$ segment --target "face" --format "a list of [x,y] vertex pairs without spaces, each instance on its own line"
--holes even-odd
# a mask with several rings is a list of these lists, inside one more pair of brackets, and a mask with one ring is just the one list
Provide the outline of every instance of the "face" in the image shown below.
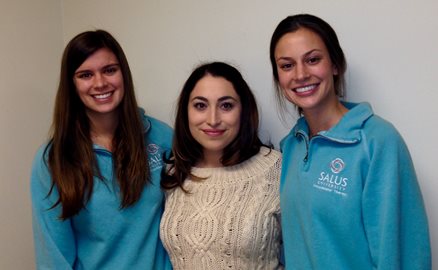
[[217,158],[217,162],[221,158],[224,148],[230,144],[236,137],[240,129],[241,107],[240,99],[231,83],[222,77],[215,77],[208,75],[199,80],[190,94],[188,108],[188,116],[189,128],[192,135],[197,142],[202,145],[204,153],[204,158],[211,157]]
[[337,74],[337,70],[332,63],[327,49],[321,38],[315,33],[305,28],[301,28],[296,31],[288,33],[281,37],[275,49],[275,57],[279,80],[279,84],[286,98],[291,102],[302,109],[304,113],[314,110],[321,111],[337,103],[338,101],[334,88],[333,76]]
[[107,115],[115,115],[116,110],[122,99],[124,94],[123,78],[119,63],[115,55],[108,48],[103,48],[98,50],[84,61],[75,72],[73,80],[78,94],[85,106],[89,117]]

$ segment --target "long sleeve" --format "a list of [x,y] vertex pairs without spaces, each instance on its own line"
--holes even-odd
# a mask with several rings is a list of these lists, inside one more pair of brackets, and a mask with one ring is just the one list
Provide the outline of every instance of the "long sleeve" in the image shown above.
[[31,176],[32,221],[33,223],[34,241],[36,262],[36,269],[72,269],[76,258],[76,246],[73,231],[71,225],[70,220],[63,221],[59,219],[61,209],[59,205],[51,210],[51,208],[57,199],[57,194],[56,189],[48,196],[51,184],[51,177],[47,165],[44,161],[44,147],[41,147],[38,151],[34,160]]
[[391,129],[383,136],[377,136],[373,138],[366,138],[370,141],[364,144],[368,146],[370,162],[364,185],[363,198],[362,202],[364,225],[368,240],[373,264],[378,270],[395,269],[420,269],[424,270],[431,269],[431,253],[427,219],[422,197],[411,158],[403,140],[395,129]]

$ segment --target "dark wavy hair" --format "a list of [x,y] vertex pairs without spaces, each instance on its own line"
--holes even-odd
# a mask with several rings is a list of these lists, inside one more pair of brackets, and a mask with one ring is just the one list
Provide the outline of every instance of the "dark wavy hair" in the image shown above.
[[61,204],[62,210],[60,218],[64,220],[77,214],[85,205],[92,195],[94,175],[104,180],[99,170],[93,148],[93,143],[90,136],[90,125],[85,106],[79,98],[73,79],[75,71],[90,56],[100,49],[107,48],[115,55],[119,63],[124,83],[124,96],[117,110],[119,117],[119,122],[113,138],[113,157],[115,174],[117,178],[121,193],[121,208],[127,207],[138,201],[145,185],[150,179],[150,172],[147,160],[147,155],[144,146],[145,145],[142,119],[138,109],[134,91],[134,86],[130,69],[125,55],[121,47],[112,35],[103,30],[83,32],[74,37],[67,45],[64,51],[61,64],[60,79],[55,104],[50,140],[45,150],[48,154],[48,165],[52,179],[52,184],[49,194],[56,188],[59,194],[59,198],[52,208]]
[[[284,107],[284,97],[280,87],[277,66],[275,56],[275,50],[279,40],[286,34],[289,33],[294,32],[301,28],[305,28],[317,34],[323,41],[328,51],[331,61],[336,68],[338,74],[334,76],[334,84],[335,94],[342,99],[345,95],[345,73],[347,66],[346,59],[335,31],[329,24],[320,18],[309,14],[297,14],[299,15],[288,16],[279,23],[273,33],[270,44],[270,59],[272,67],[274,82],[275,83],[277,100],[281,107]],[[299,111],[301,114],[301,110],[299,107]]]
[[232,84],[241,102],[241,112],[240,127],[237,137],[224,149],[221,162],[225,166],[230,166],[238,164],[250,158],[259,152],[260,148],[263,144],[258,136],[259,118],[256,100],[250,88],[238,70],[231,65],[221,62],[213,62],[200,65],[194,70],[185,83],[179,96],[177,105],[172,152],[171,158],[167,161],[170,165],[163,174],[161,185],[164,189],[171,189],[177,187],[181,187],[184,191],[183,184],[184,180],[189,176],[194,179],[201,179],[191,174],[191,169],[197,162],[203,158],[203,148],[193,137],[189,129],[188,114],[188,107],[190,94],[198,82],[207,75],[224,78]]

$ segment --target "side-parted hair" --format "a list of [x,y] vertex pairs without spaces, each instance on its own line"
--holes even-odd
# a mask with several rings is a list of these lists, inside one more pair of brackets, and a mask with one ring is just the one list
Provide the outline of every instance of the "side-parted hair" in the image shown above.
[[171,189],[177,187],[181,187],[184,191],[183,184],[184,180],[189,176],[195,180],[199,180],[199,178],[191,174],[191,169],[197,162],[203,158],[203,148],[194,138],[189,130],[188,111],[189,101],[190,95],[198,82],[206,76],[220,77],[230,82],[240,99],[241,105],[241,115],[239,132],[234,140],[224,149],[221,162],[225,166],[230,166],[238,164],[250,158],[259,152],[260,148],[263,144],[258,136],[259,118],[257,104],[254,96],[250,88],[238,70],[230,65],[222,62],[213,62],[200,65],[194,70],[185,83],[179,96],[177,106],[176,117],[174,127],[174,135],[171,159],[167,161],[170,165],[163,174],[161,185],[164,189]]
[[150,179],[150,172],[146,154],[142,119],[138,109],[134,91],[134,86],[130,69],[125,55],[121,47],[111,34],[103,30],[83,32],[74,37],[67,45],[64,51],[61,64],[60,79],[56,97],[50,140],[45,150],[48,154],[48,165],[52,179],[52,184],[49,194],[50,195],[56,187],[59,197],[52,209],[61,203],[62,211],[60,218],[64,220],[75,215],[85,207],[87,201],[91,198],[93,189],[93,180],[95,176],[104,181],[112,181],[112,179],[104,179],[101,175],[93,149],[93,143],[90,136],[90,125],[85,106],[79,97],[73,80],[75,72],[84,61],[98,50],[104,48],[108,49],[117,57],[123,78],[124,96],[117,110],[119,119],[113,140],[113,161],[115,173],[121,191],[121,208],[128,207],[138,201],[146,184]]
[[[286,34],[297,31],[298,29],[303,28],[310,30],[319,36],[324,43],[328,51],[331,61],[337,70],[337,75],[334,75],[334,85],[335,93],[339,98],[343,98],[345,95],[345,73],[347,66],[346,60],[335,31],[327,22],[316,16],[308,14],[297,14],[299,15],[288,16],[279,23],[273,33],[270,44],[270,59],[272,67],[274,82],[275,83],[277,100],[282,108],[284,105],[284,96],[279,85],[279,79],[275,55],[276,46],[281,38]],[[298,108],[300,113],[302,109]]]

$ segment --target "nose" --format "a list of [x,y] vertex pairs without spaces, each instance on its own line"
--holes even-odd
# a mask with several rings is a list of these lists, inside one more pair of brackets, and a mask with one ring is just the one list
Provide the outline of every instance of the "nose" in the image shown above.
[[104,89],[106,87],[107,83],[106,79],[104,75],[100,73],[96,73],[94,77],[94,87],[99,90],[100,89]]
[[304,65],[306,64],[297,64],[295,68],[295,80],[298,81],[304,81],[309,78],[309,74],[306,66]]
[[210,126],[214,127],[219,125],[220,123],[220,117],[218,112],[217,109],[213,108],[211,108],[208,112],[207,124]]

